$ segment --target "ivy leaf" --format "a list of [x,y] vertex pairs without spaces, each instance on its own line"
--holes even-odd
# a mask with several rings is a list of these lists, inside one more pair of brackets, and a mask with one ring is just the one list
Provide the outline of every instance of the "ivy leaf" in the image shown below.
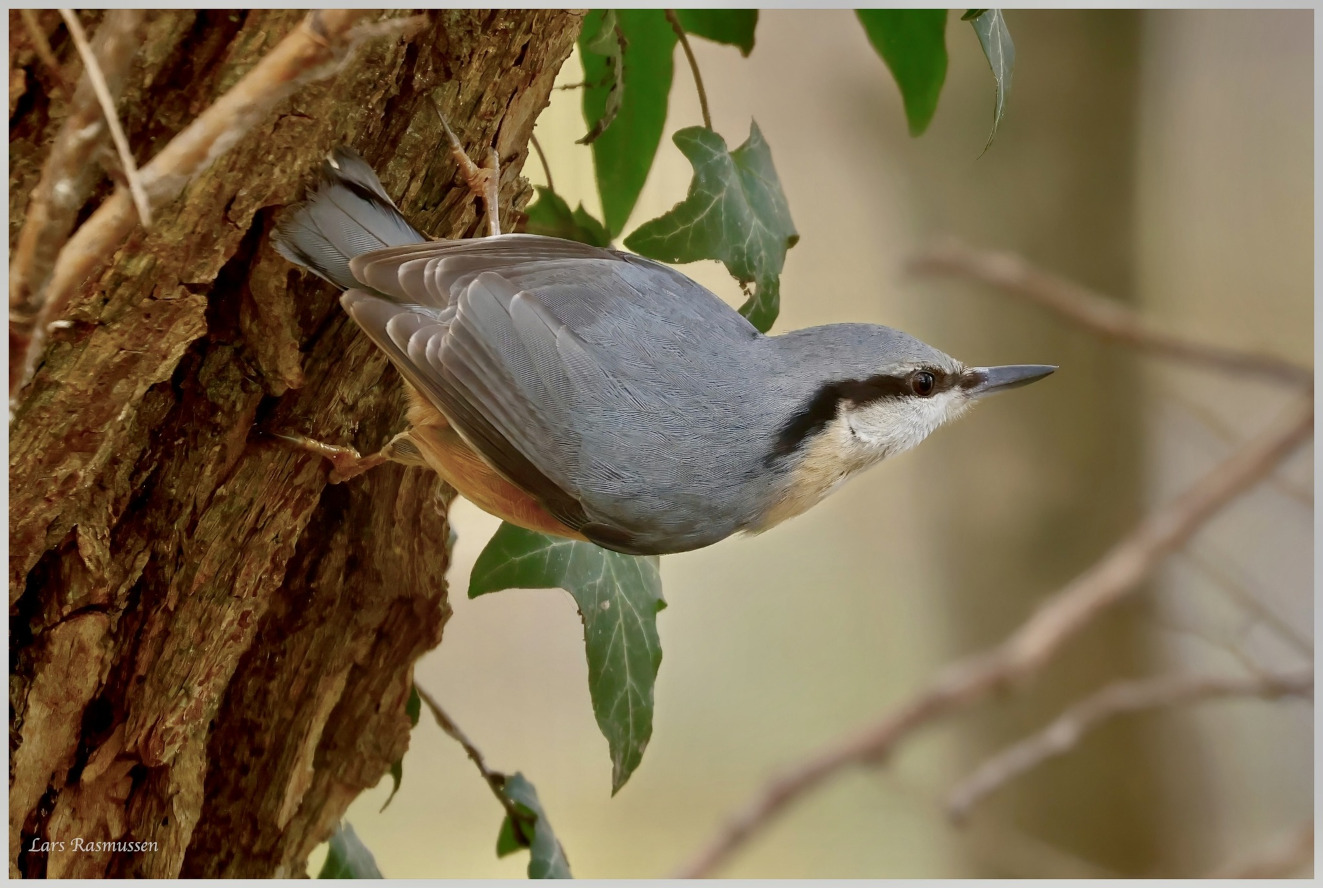
[[610,237],[605,228],[580,205],[575,211],[571,212],[565,200],[547,187],[535,186],[537,200],[525,210],[528,220],[527,233],[562,238],[600,247],[610,247]]
[[370,851],[364,846],[349,823],[343,822],[329,841],[329,853],[318,875],[318,879],[379,879],[383,878]]
[[900,90],[911,136],[919,136],[926,130],[935,112],[947,69],[948,59],[945,43],[946,10],[857,9],[857,15],[871,44],[890,70]]
[[[583,96],[583,113],[588,126],[595,171],[606,227],[613,237],[620,233],[636,203],[658,149],[666,117],[673,72],[676,36],[661,9],[635,9],[589,13],[579,40],[586,84]],[[613,14],[625,47],[606,52],[607,38],[602,36],[608,16]]]
[[510,819],[508,815],[503,819],[498,835],[496,847],[497,858],[502,858],[530,846],[521,840],[521,837],[515,833]]
[[994,139],[999,125],[1003,118],[1010,89],[1015,57],[1015,49],[1001,10],[989,9],[970,20],[993,72],[996,85],[996,96],[993,127],[988,140],[984,147],[985,152]]
[[470,598],[508,588],[563,588],[574,598],[583,619],[589,675],[589,688],[597,723],[608,742],[613,765],[612,793],[618,792],[639,764],[651,735],[655,680],[662,656],[655,616],[663,607],[658,557],[631,556],[603,549],[590,543],[543,535],[504,522],[475,562],[470,583]]
[[719,43],[736,46],[744,57],[748,57],[754,46],[754,33],[758,18],[758,11],[754,9],[722,10],[720,9],[677,9],[677,15],[686,33]]
[[[405,711],[410,721],[411,727],[417,727],[421,710],[421,700],[415,687],[411,685],[410,695],[406,704]],[[392,763],[389,773],[393,782],[392,791],[378,813],[384,812],[400,789],[402,778],[402,758]]]
[[607,90],[600,116],[592,122],[588,133],[576,143],[586,145],[591,144],[609,127],[619,112],[623,95],[623,54],[627,44],[618,22],[615,11],[606,9],[601,15],[595,36],[588,38],[590,22],[586,19],[579,39],[581,56],[585,57],[590,53],[604,58],[606,73],[605,78],[599,81],[585,80],[585,88],[590,84]]
[[411,684],[410,695],[406,703],[405,712],[410,721],[411,727],[416,727],[419,721],[421,712],[421,699],[416,687]]
[[[389,773],[392,778],[393,784],[391,792],[378,813],[384,812],[400,789],[402,778],[402,758],[392,763]],[[415,687],[411,685],[410,695],[406,704],[405,711],[410,721],[411,727],[417,727],[421,710],[421,700]]]
[[392,789],[388,797],[380,808],[379,813],[384,812],[400,789],[402,778],[402,758],[392,763],[389,772],[393,782]]
[[535,788],[522,774],[517,773],[506,778],[502,792],[513,803],[521,815],[520,830],[517,834],[508,815],[504,818],[497,841],[497,857],[503,857],[525,847],[532,849],[527,872],[530,878],[573,878],[563,849],[553,832],[538,799]]
[[779,313],[779,280],[787,250],[799,240],[790,216],[788,205],[772,162],[770,151],[755,121],[746,142],[731,152],[721,136],[703,127],[686,128],[675,133],[673,141],[693,166],[696,173],[685,199],[664,215],[643,224],[625,240],[625,245],[639,254],[670,263],[684,263],[704,259],[719,259],[741,284],[755,284],[755,292],[740,310],[760,331],[767,331]]

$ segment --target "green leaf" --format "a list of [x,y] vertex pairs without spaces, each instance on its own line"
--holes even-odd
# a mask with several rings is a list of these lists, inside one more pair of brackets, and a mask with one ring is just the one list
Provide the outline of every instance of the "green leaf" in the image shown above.
[[857,11],[857,15],[872,46],[889,68],[900,89],[911,136],[919,136],[926,130],[935,112],[947,69],[948,59],[944,38],[947,10],[918,10],[872,9]]
[[597,723],[608,742],[613,765],[613,794],[619,790],[639,764],[651,735],[655,680],[662,656],[655,616],[663,607],[658,557],[635,557],[603,549],[590,543],[546,536],[504,522],[475,562],[470,583],[470,598],[508,588],[563,588],[574,598],[583,619],[589,675],[589,688]]
[[388,797],[380,808],[379,813],[384,812],[400,789],[402,778],[402,758],[392,763],[389,772],[393,782],[392,789]]
[[972,19],[972,24],[992,70],[996,84],[996,95],[993,128],[984,147],[985,152],[994,139],[999,125],[1003,118],[1010,89],[1015,57],[1015,49],[1001,10],[989,9]]
[[515,832],[511,821],[508,815],[503,819],[497,840],[496,851],[498,858],[507,856],[525,848],[529,847]]
[[985,9],[968,9],[961,17],[960,21],[969,21],[978,17],[986,11]]
[[411,727],[416,727],[420,719],[421,707],[421,699],[416,687],[411,684],[410,695],[406,703],[405,712],[410,721]]
[[741,284],[755,283],[755,293],[740,310],[759,329],[766,333],[779,313],[779,280],[787,250],[799,240],[790,216],[788,205],[773,164],[770,151],[755,121],[746,142],[731,152],[720,135],[699,126],[678,131],[673,139],[696,172],[685,199],[664,215],[639,226],[624,243],[637,253],[666,262],[683,263],[704,259],[719,259]]
[[[603,10],[597,23],[586,19],[580,35],[580,51],[585,60],[588,54],[603,57],[605,65],[605,76],[600,79],[585,79],[584,87],[592,86],[606,90],[603,107],[599,115],[591,124],[589,131],[578,143],[588,145],[597,139],[612,123],[619,112],[623,95],[623,54],[627,45],[614,10]],[[595,36],[588,38],[589,29],[593,24],[597,25]]]
[[343,822],[329,841],[329,853],[318,875],[318,879],[379,879],[383,878],[370,851],[364,846],[349,823]]
[[537,200],[525,210],[528,217],[527,233],[560,238],[600,247],[610,247],[610,237],[605,228],[580,205],[573,213],[565,200],[548,188],[536,185]]
[[758,11],[754,9],[724,10],[709,9],[679,9],[676,14],[686,33],[720,43],[738,47],[746,58],[754,48],[754,33],[758,18]]
[[[405,711],[410,721],[411,727],[417,727],[421,710],[421,700],[418,694],[416,687],[411,685],[410,695],[406,703]],[[384,812],[400,789],[402,778],[402,759],[393,762],[389,772],[392,778],[393,784],[391,792],[379,811]]]
[[765,333],[771,328],[779,313],[779,275],[758,280],[755,291],[747,296],[746,300],[738,311],[758,330]]
[[[626,41],[617,72],[612,53],[602,52],[607,40],[600,36],[609,13],[599,11],[588,14],[582,33],[593,38],[579,38],[586,85],[583,96],[583,112],[590,131],[593,160],[606,227],[613,237],[620,233],[636,203],[657,152],[665,122],[673,74],[674,52],[677,38],[662,10],[616,10],[616,25]],[[618,110],[613,119],[608,115],[613,106]]]
[[529,878],[573,878],[564,850],[556,838],[538,799],[535,788],[522,774],[517,773],[505,779],[503,792],[521,814],[520,832],[527,842],[520,841],[520,835],[516,833],[508,815],[504,818],[497,842],[497,854],[500,858],[526,846],[532,850],[527,871]]

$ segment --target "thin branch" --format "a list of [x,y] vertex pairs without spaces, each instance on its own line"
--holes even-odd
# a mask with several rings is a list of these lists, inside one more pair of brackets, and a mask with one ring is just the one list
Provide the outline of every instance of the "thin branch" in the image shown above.
[[59,87],[63,90],[68,90],[68,84],[60,64],[49,42],[47,35],[41,27],[36,15],[36,11],[32,9],[20,9],[19,14],[37,57],[51,73]]
[[962,821],[984,797],[1047,760],[1063,755],[1076,747],[1085,735],[1107,721],[1120,715],[1226,697],[1252,697],[1275,699],[1285,696],[1311,696],[1313,688],[1313,676],[1312,667],[1292,673],[1242,676],[1202,676],[1174,675],[1113,684],[1071,706],[1043,730],[1027,737],[989,758],[949,793],[946,803],[947,812],[955,820]]
[[[31,197],[13,250],[9,276],[10,324],[11,345],[16,352],[26,352],[31,332],[57,258],[75,224],[76,217],[100,176],[92,160],[106,133],[103,117],[90,78],[85,70],[74,91],[67,116],[54,139]],[[112,10],[107,13],[93,39],[93,52],[112,94],[121,90],[140,40],[136,33],[144,13],[133,10]],[[21,355],[11,354],[11,393],[21,376]]]
[[[1217,416],[1206,406],[1185,395],[1174,386],[1159,380],[1156,388],[1157,394],[1176,403],[1188,412],[1216,437],[1229,446],[1234,446],[1240,443],[1241,437],[1238,429],[1232,427],[1228,422]],[[1313,492],[1309,489],[1299,487],[1279,473],[1275,473],[1266,483],[1281,494],[1312,508],[1313,504]]]
[[535,135],[530,135],[530,141],[543,167],[545,176],[547,181],[547,188],[554,193],[555,190],[550,167],[541,145]]
[[1017,255],[973,249],[952,241],[920,252],[906,264],[911,273],[959,277],[981,282],[1012,296],[1019,296],[1099,335],[1168,358],[1178,359],[1223,371],[1248,373],[1312,390],[1314,369],[1282,358],[1205,342],[1154,329],[1135,312],[1116,301],[1068,280],[1038,269]]
[[1230,863],[1209,874],[1208,878],[1225,879],[1249,879],[1288,878],[1297,875],[1314,860],[1314,821],[1310,819],[1293,830],[1285,836],[1280,836],[1268,846],[1259,850],[1248,856]]
[[59,13],[65,22],[78,53],[84,64],[85,72],[92,86],[114,143],[134,203],[144,228],[151,228],[151,209],[126,137],[115,109],[116,101],[78,19],[71,10],[61,8]]
[[665,14],[678,38],[686,56],[694,78],[705,128],[712,131],[713,127],[706,94],[698,65],[685,31],[674,9],[666,9]]
[[522,826],[527,817],[520,812],[515,804],[504,792],[505,775],[488,768],[481,753],[428,692],[415,683],[414,688],[422,702],[427,706],[439,726],[446,734],[459,743],[473,762],[505,811],[518,837],[524,845],[529,843]]
[[960,709],[1034,675],[1104,610],[1133,593],[1167,555],[1183,546],[1214,514],[1258,483],[1313,433],[1313,400],[1300,403],[1268,431],[1246,444],[1171,502],[1152,512],[1098,561],[1051,597],[1000,645],[957,661],[939,672],[928,685],[875,724],[832,745],[771,781],[756,797],[728,821],[711,844],[679,871],[678,877],[706,877],[792,803],[848,767],[878,764],[910,735]]
[[958,832],[952,831],[950,822],[941,814],[936,791],[928,786],[926,780],[920,783],[896,770],[872,772],[879,786],[893,791],[905,802],[913,815],[923,819],[927,827],[945,833],[967,853],[981,860],[1006,878],[1097,879],[1120,879],[1120,874],[1042,838],[1020,830],[1012,824],[992,818],[980,818]]
[[1232,577],[1226,569],[1213,562],[1207,555],[1196,550],[1187,550],[1183,553],[1185,558],[1246,611],[1277,634],[1280,638],[1306,657],[1313,657],[1313,644],[1311,639],[1299,632],[1249,589]]
[[[242,138],[253,125],[265,116],[272,106],[308,82],[332,75],[356,40],[354,27],[369,11],[332,9],[312,12],[237,83],[176,136],[141,170],[143,183],[152,203],[159,206],[176,198],[193,179]],[[92,277],[131,232],[134,218],[132,203],[127,191],[119,187],[77,231],[60,252],[22,361],[23,371],[16,386],[11,378],[11,400],[30,378],[44,348],[44,338],[52,322],[59,320],[79,286]]]

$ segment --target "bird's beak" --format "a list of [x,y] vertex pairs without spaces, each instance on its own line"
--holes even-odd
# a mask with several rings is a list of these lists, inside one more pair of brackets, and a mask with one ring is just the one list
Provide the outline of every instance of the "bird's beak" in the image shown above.
[[1008,365],[1006,366],[969,368],[965,373],[962,385],[971,397],[981,397],[994,393],[1029,384],[1053,373],[1058,367],[1050,365]]

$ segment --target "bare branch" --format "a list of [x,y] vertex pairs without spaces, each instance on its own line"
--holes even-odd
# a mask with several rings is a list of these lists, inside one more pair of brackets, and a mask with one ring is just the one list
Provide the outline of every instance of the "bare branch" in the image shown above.
[[705,877],[793,802],[847,767],[878,763],[915,731],[1038,672],[1071,639],[1106,609],[1132,593],[1166,556],[1181,547],[1217,512],[1258,483],[1313,432],[1313,400],[1301,402],[1269,430],[1239,449],[1177,498],[1147,516],[1098,561],[1043,603],[1014,633],[997,646],[955,662],[937,674],[929,684],[881,720],[827,748],[772,780],[748,805],[731,818],[711,844],[680,870],[677,877]]
[[[332,9],[312,12],[235,85],[177,135],[141,170],[143,184],[152,203],[158,206],[175,199],[194,178],[233,146],[272,106],[308,82],[331,75],[355,43],[354,27],[369,11]],[[11,378],[11,398],[27,383],[42,352],[46,332],[63,314],[79,285],[89,279],[131,232],[134,217],[131,199],[125,189],[117,188],[65,245],[58,258],[22,363],[23,371],[17,386]]]
[[473,762],[505,811],[518,837],[527,844],[529,840],[523,829],[527,817],[518,810],[515,804],[504,792],[505,775],[488,768],[481,753],[465,735],[431,695],[415,683],[414,688],[422,702],[428,707],[437,723],[445,733],[461,745],[468,756]]
[[1184,554],[1185,558],[1254,618],[1268,627],[1283,640],[1305,656],[1313,658],[1313,644],[1311,639],[1298,631],[1280,616],[1257,595],[1203,553],[1188,549]]
[[911,273],[960,277],[987,284],[1009,295],[1021,297],[1099,335],[1161,356],[1190,362],[1218,370],[1253,374],[1312,389],[1314,369],[1277,357],[1196,340],[1178,334],[1155,330],[1135,312],[1114,300],[1037,268],[1015,254],[972,249],[954,241],[921,251],[906,264]]
[[1208,878],[1229,879],[1248,879],[1287,878],[1300,875],[1302,870],[1312,862],[1314,857],[1314,821],[1311,819],[1269,845],[1248,856],[1230,863],[1209,874]]
[[[24,352],[57,256],[69,237],[78,213],[100,176],[92,158],[106,133],[102,114],[90,78],[85,71],[74,91],[69,113],[55,137],[30,200],[14,247],[10,269],[10,327],[12,348]],[[111,95],[119,94],[138,44],[137,31],[143,15],[139,10],[111,10],[106,14],[92,42],[92,50]],[[12,371],[22,366],[21,356],[11,355],[11,393],[21,374]]]
[[1311,667],[1294,673],[1241,676],[1204,676],[1174,675],[1113,684],[1071,706],[1044,729],[1008,747],[987,760],[949,793],[946,803],[947,813],[958,822],[965,819],[972,808],[990,793],[1049,759],[1063,755],[1075,748],[1085,735],[1107,721],[1120,715],[1226,697],[1255,697],[1275,699],[1285,696],[1310,696],[1314,687]]
[[[1241,442],[1241,433],[1204,405],[1187,396],[1172,385],[1160,381],[1156,388],[1159,395],[1178,404],[1214,435],[1227,445],[1234,446]],[[1279,473],[1276,473],[1265,482],[1278,492],[1302,504],[1313,508],[1313,493],[1311,489],[1300,487],[1288,480]]]
[[49,42],[48,37],[38,21],[35,9],[20,9],[19,15],[37,56],[50,72],[56,82],[62,90],[67,90],[68,85],[60,64]]
[[59,13],[65,22],[75,46],[84,63],[85,73],[91,84],[114,142],[133,201],[145,229],[151,226],[151,212],[146,193],[140,180],[135,162],[115,108],[116,100],[109,86],[80,22],[70,9],[60,9]]
[[1087,860],[1053,842],[1020,830],[1013,824],[993,818],[980,818],[958,832],[952,834],[950,822],[941,814],[936,791],[928,787],[927,781],[917,782],[898,770],[880,771],[871,774],[879,787],[885,787],[901,798],[916,817],[922,818],[927,828],[946,833],[968,853],[1007,878],[1096,879],[1120,879],[1120,874],[1094,861]]
[[387,19],[383,21],[365,22],[354,26],[347,35],[347,42],[354,44],[383,37],[396,37],[407,38],[413,36],[428,23],[429,17],[425,12],[411,16]]

